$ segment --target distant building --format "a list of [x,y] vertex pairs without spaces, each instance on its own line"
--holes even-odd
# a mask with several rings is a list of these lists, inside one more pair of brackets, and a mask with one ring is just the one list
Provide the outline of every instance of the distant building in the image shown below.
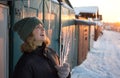
[[102,15],[99,15],[99,8],[95,6],[93,8],[93,6],[91,7],[78,7],[74,8],[75,13],[76,17],[76,25],[78,26],[79,32],[78,31],[79,35],[79,42],[78,55],[78,59],[79,57],[78,62],[80,64],[86,59],[87,53],[93,46],[94,39],[96,41],[99,35],[100,31],[100,27],[98,26],[98,22],[100,26],[100,22],[97,21],[103,20],[102,19]]

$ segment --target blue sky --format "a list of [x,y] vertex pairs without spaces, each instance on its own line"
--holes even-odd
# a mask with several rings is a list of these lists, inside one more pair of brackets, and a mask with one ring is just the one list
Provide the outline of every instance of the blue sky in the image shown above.
[[120,22],[120,9],[119,11],[120,4],[120,0],[69,0],[71,3],[73,7],[77,7],[88,6],[98,6],[99,8],[99,13],[102,14],[103,18],[103,21],[108,22]]

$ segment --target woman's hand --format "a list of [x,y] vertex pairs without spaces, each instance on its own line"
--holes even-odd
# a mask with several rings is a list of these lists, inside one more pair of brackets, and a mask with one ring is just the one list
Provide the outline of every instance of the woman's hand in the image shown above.
[[68,63],[64,63],[62,66],[58,66],[58,65],[54,67],[58,70],[58,74],[60,78],[67,78],[70,72],[70,65]]

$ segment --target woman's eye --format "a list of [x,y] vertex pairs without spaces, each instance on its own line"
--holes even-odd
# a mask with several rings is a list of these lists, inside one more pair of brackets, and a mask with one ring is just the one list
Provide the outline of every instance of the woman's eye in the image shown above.
[[41,29],[41,27],[36,27],[36,29]]

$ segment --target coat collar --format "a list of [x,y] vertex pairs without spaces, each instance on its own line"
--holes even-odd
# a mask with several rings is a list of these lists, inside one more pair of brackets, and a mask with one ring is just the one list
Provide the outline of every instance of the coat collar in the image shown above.
[[42,46],[38,46],[33,52],[30,53],[41,55],[43,55],[45,51],[46,45],[47,44],[43,43]]

